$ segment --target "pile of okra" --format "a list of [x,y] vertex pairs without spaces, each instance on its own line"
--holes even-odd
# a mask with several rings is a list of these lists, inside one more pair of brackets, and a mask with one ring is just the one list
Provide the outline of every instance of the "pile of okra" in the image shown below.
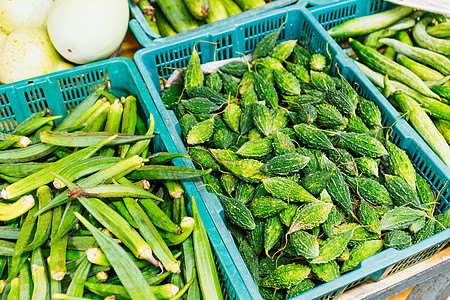
[[[51,115],[48,109],[33,114],[8,133],[0,133],[0,176],[1,184],[0,219],[0,299],[136,299],[202,299],[222,299],[222,293],[210,243],[193,197],[189,199],[184,190],[180,180],[202,176],[210,172],[171,165],[171,159],[187,155],[165,152],[150,153],[155,124],[152,113],[148,117],[148,127],[138,114],[138,100],[133,96],[118,98],[106,90],[107,82],[95,90],[64,118]],[[189,200],[192,204],[192,217],[187,215],[186,205]]]

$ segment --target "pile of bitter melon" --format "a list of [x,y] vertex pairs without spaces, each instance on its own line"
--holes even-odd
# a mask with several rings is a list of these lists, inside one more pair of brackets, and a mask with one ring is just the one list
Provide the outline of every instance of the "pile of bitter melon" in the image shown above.
[[276,44],[279,30],[264,37],[256,47],[251,63],[236,61],[223,65],[217,72],[206,75],[202,73],[198,53],[194,49],[181,84],[174,84],[163,91],[162,98],[166,106],[174,110],[179,120],[184,142],[191,157],[198,168],[214,170],[203,178],[207,188],[218,195],[226,215],[228,228],[234,237],[241,254],[265,299],[287,299],[352,270],[363,260],[388,247],[403,249],[428,237],[450,226],[450,211],[435,214],[435,196],[426,180],[417,174],[406,153],[386,138],[390,134],[383,131],[381,113],[374,103],[360,96],[344,78],[329,76],[331,65],[323,55],[310,53],[293,39]]

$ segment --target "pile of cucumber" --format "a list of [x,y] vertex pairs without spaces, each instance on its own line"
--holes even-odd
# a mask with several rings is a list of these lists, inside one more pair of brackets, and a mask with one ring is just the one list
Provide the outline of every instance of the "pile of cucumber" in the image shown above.
[[[409,7],[398,6],[390,10],[350,20],[334,27],[328,31],[333,38],[345,38],[350,37],[349,42],[356,55],[357,62],[364,74],[381,90],[383,94],[404,116],[412,125],[441,159],[450,168],[450,21],[444,15],[432,14],[421,11],[415,11]],[[345,48],[349,44],[341,44]]]
[[174,35],[200,26],[204,24],[212,23],[240,13],[266,4],[265,0],[202,0],[198,1],[194,0],[156,0],[155,5],[148,0],[135,0],[154,32],[164,37]]
[[[153,115],[149,115],[148,128],[138,115],[138,100],[132,96],[119,99],[104,90],[107,85],[103,85],[85,99],[56,126],[52,122],[61,116],[50,117],[48,110],[35,113],[8,133],[1,133],[0,170],[1,193],[0,210],[0,296],[2,300],[25,299],[136,299],[222,299],[222,293],[210,243],[203,223],[198,212],[195,199],[184,199],[185,191],[178,180],[202,176],[210,172],[171,165],[171,159],[188,155],[165,152],[149,153],[155,126]],[[192,206],[192,217],[187,216],[186,205],[189,200]]]
[[252,62],[233,61],[225,64],[209,75],[202,72],[200,58],[195,47],[180,82],[163,90],[161,96],[166,107],[173,110],[178,118],[183,140],[194,164],[200,169],[213,171],[202,178],[208,191],[217,194],[225,213],[228,227],[244,260],[264,299],[288,299],[352,270],[363,260],[388,247],[402,249],[421,241],[450,226],[450,209],[443,213],[435,212],[435,197],[426,180],[417,173],[405,152],[387,139],[382,129],[381,112],[374,103],[360,96],[344,78],[330,76],[331,63],[322,54],[310,52],[292,40],[275,43],[281,34],[279,29],[267,35],[256,45]]

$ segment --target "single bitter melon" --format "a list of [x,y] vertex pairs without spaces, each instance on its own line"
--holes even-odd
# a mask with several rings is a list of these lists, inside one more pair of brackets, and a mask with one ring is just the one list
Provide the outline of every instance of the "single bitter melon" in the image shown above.
[[399,176],[385,174],[385,185],[387,189],[392,197],[395,205],[399,206],[408,205],[414,208],[421,208],[420,202],[415,189],[412,188],[410,184],[406,182],[403,178]]
[[387,247],[391,247],[397,250],[401,250],[411,245],[412,245],[411,238],[405,231],[401,230],[392,230],[385,235],[383,236],[383,240]]
[[217,128],[219,129],[214,129],[214,132],[212,138],[212,143],[214,147],[221,149],[225,149],[230,148],[235,145],[237,144],[239,136],[238,135],[227,128]]
[[277,288],[282,289],[286,289],[291,287],[297,284],[306,279],[310,272],[311,272],[311,268],[305,265],[290,263],[292,264],[283,265],[276,269],[266,277],[260,281],[260,286],[267,287]]
[[301,82],[308,83],[310,80],[309,72],[308,71],[305,67],[300,64],[296,64],[286,61],[285,64],[286,70],[291,73]]
[[313,86],[321,91],[325,91],[334,90],[335,88],[335,82],[332,78],[332,77],[328,75],[323,72],[318,72],[311,70],[310,73],[310,82]]
[[248,64],[241,61],[232,61],[218,68],[220,72],[221,72],[234,76],[238,77],[242,77],[249,69],[249,65]]
[[328,90],[327,91],[327,102],[333,105],[342,113],[346,115],[355,115],[356,105],[353,101],[348,95],[337,90],[330,89]]
[[288,116],[286,110],[281,108],[277,109],[270,109],[264,105],[260,103],[254,103],[252,106],[252,116],[255,127],[262,133],[266,136],[268,136],[272,133],[286,126],[288,122]]
[[308,50],[303,47],[297,44],[294,48],[292,53],[290,57],[289,56],[289,61],[296,64],[300,64],[304,66],[305,67],[309,68],[309,62],[312,56],[312,55]]
[[278,38],[280,34],[281,30],[279,28],[278,30],[268,34],[263,37],[257,44],[253,53],[253,57],[256,58],[263,57],[272,52],[275,46],[276,41]]
[[276,131],[272,144],[273,148],[273,149],[276,155],[282,155],[288,153],[293,153],[295,150],[295,146],[291,139],[281,131],[280,130]]
[[399,147],[392,143],[388,140],[386,140],[386,149],[388,152],[389,163],[389,167],[391,174],[399,176],[405,180],[406,182],[410,184],[413,189],[417,188],[416,187],[416,173],[414,167],[405,151],[400,149]]
[[388,230],[403,229],[407,228],[416,220],[421,217],[427,216],[425,215],[427,214],[423,211],[404,206],[400,206],[390,210],[384,214],[381,220],[381,230]]
[[226,124],[235,132],[239,132],[239,129],[240,117],[242,113],[240,106],[234,103],[229,103],[225,109],[225,110],[223,114],[223,119]]
[[254,230],[250,230],[246,231],[246,237],[250,245],[255,251],[258,255],[264,250],[264,239],[265,225],[265,221],[264,219],[254,218],[255,224],[256,226]]
[[361,118],[367,126],[372,127],[378,128],[382,127],[382,121],[381,112],[377,105],[376,104],[362,97],[359,97],[359,103],[357,106],[357,113]]
[[293,250],[295,256],[302,256],[308,259],[313,259],[319,255],[319,245],[317,239],[317,237],[303,230],[299,230],[289,235],[288,240],[288,244]]
[[223,83],[223,90],[226,95],[232,94],[231,95],[232,100],[234,97],[238,95],[238,88],[240,81],[240,79],[228,74],[224,73],[219,73]]
[[217,72],[214,72],[206,76],[205,82],[205,86],[211,89],[212,92],[218,93],[222,90],[223,84],[222,80]]
[[275,197],[277,197],[288,202],[314,202],[318,200],[298,184],[291,179],[286,177],[277,177],[272,177],[263,179],[262,182],[265,189]]
[[204,179],[206,190],[207,188],[208,192],[218,194],[224,194],[225,192],[222,187],[220,181],[217,177],[210,174],[207,174],[202,177],[203,181]]
[[179,120],[179,122],[182,134],[183,134],[183,137],[187,137],[188,134],[192,127],[198,123],[198,122],[195,117],[191,114],[187,113],[188,114],[184,114]]
[[231,195],[234,191],[239,180],[233,175],[229,173],[222,173],[220,178],[220,182],[223,189],[227,194],[231,196]]
[[301,184],[308,192],[317,197],[323,191],[324,191],[331,177],[331,172],[318,171],[308,174],[301,179]]
[[260,139],[256,140],[253,140],[245,142],[235,153],[244,157],[253,158],[260,158],[272,152],[272,141],[269,139]]
[[425,224],[424,227],[414,234],[413,234],[412,238],[412,242],[415,243],[417,243],[421,241],[426,239],[431,236],[434,235],[435,231],[435,227],[436,223],[435,220],[431,219],[427,219]]
[[264,237],[264,249],[267,256],[270,256],[269,252],[281,238],[283,235],[283,226],[281,222],[280,221],[278,216],[272,216],[274,217],[270,217],[265,220]]
[[281,61],[282,61],[288,58],[292,53],[294,49],[294,48],[297,44],[297,40],[288,40],[282,42],[275,46],[275,47],[270,55],[272,57]]
[[337,278],[340,276],[340,268],[338,264],[337,264],[335,260],[329,262],[320,264],[310,264],[313,273],[320,279],[325,282],[327,282]]
[[290,226],[295,215],[299,207],[299,205],[295,203],[289,203],[287,207],[279,213],[279,217],[282,224],[288,227]]
[[259,172],[259,168],[264,164],[256,160],[250,159],[242,159],[237,161],[221,161],[222,165],[240,179],[251,183],[260,182],[264,177],[263,173]]
[[194,146],[192,147],[188,147],[187,150],[191,158],[196,166],[198,166],[202,169],[206,170],[207,169],[211,169],[214,171],[218,171],[220,170],[220,166],[216,163],[216,161],[211,155],[208,150],[202,146]]
[[299,230],[307,229],[311,229],[318,226],[326,221],[330,212],[333,207],[333,204],[325,202],[320,201],[316,201],[305,205],[305,206],[298,210],[288,230],[288,234],[291,234]]
[[260,273],[261,277],[264,277],[268,275],[273,272],[276,268],[290,263],[291,260],[289,258],[281,256],[276,257],[278,258],[273,259],[270,257],[264,257],[264,258],[260,260],[259,265]]
[[365,156],[362,156],[354,159],[358,168],[364,176],[372,176],[379,177],[379,172],[378,163],[380,163],[376,160]]
[[296,77],[292,74],[288,72],[285,71],[273,70],[274,78],[277,87],[283,94],[290,95],[300,95],[301,91],[301,88],[299,83]]
[[309,104],[302,104],[298,106],[300,107],[296,107],[296,112],[290,111],[288,113],[291,120],[293,124],[307,123],[310,124],[316,121],[318,114],[317,110],[313,105]]
[[351,252],[348,260],[343,263],[341,270],[342,273],[344,273],[354,269],[361,261],[369,257],[374,255],[380,251],[383,247],[383,241],[379,240],[370,240],[364,242],[353,248]]
[[360,198],[375,204],[381,205],[385,204],[386,205],[392,205],[393,203],[390,194],[386,188],[382,185],[376,181],[372,179],[363,177],[345,177],[346,181],[352,188],[360,197]]
[[428,215],[432,216],[434,212],[434,208],[436,204],[434,195],[428,183],[420,174],[416,173],[416,190],[423,209],[428,213]]
[[287,203],[279,199],[273,197],[267,196],[262,196],[257,198],[254,198],[250,205],[250,209],[252,212],[254,217],[261,218],[267,218],[275,215],[286,208],[288,205]]
[[208,99],[206,98],[199,97],[195,97],[188,100],[181,100],[181,102],[188,111],[195,114],[200,113],[210,113],[215,111],[219,109],[219,106],[214,103]]
[[338,126],[340,126],[344,124],[344,119],[342,115],[335,106],[330,104],[324,103],[320,103],[315,106],[317,111],[317,117],[316,122],[320,127],[327,128],[332,128]]
[[257,254],[254,250],[249,244],[246,239],[243,239],[240,243],[238,247],[238,249],[240,253],[245,264],[249,270],[252,277],[256,284],[258,284],[259,278],[259,267]]
[[285,299],[290,299],[307,291],[315,287],[315,285],[313,281],[309,279],[304,279],[299,283],[295,285],[291,286],[291,288],[287,290],[286,297]]
[[246,182],[241,180],[237,185],[236,190],[236,199],[243,203],[244,205],[250,202],[253,198],[253,197],[255,190],[255,186]]
[[200,59],[198,53],[194,47],[187,67],[183,77],[184,81],[184,87],[187,88],[194,87],[203,84],[204,76],[203,72],[201,69],[201,64]]
[[360,204],[357,209],[357,216],[359,220],[363,225],[367,226],[366,229],[372,232],[379,234],[382,233],[380,229],[381,225],[380,221],[381,219],[376,209],[366,201],[364,199],[360,199]]
[[326,57],[323,55],[319,53],[316,53],[312,55],[310,61],[310,69],[316,71],[322,71],[325,69],[326,65]]
[[334,203],[341,207],[348,213],[353,214],[353,210],[352,199],[349,188],[345,181],[344,177],[339,168],[324,155],[322,155],[320,162],[321,168],[325,171],[329,172],[331,175],[326,188],[332,199]]
[[239,201],[233,198],[228,197],[224,195],[220,194],[219,199],[224,209],[225,214],[228,220],[234,224],[246,230],[254,230],[256,227],[254,219],[250,211]]
[[254,84],[255,90],[260,100],[265,101],[272,108],[278,107],[279,97],[278,99],[278,94],[273,84],[265,79],[264,77],[259,74],[255,72],[253,75],[254,79]]
[[206,142],[212,137],[214,130],[214,119],[212,118],[196,124],[189,130],[186,139],[187,144],[192,145],[202,144],[202,143]]
[[357,115],[351,115],[348,117],[348,121],[346,129],[347,132],[364,133],[365,133],[369,132],[369,128],[365,125],[362,119]]
[[276,156],[270,160],[261,167],[259,171],[264,173],[268,173],[276,175],[285,175],[298,172],[306,166],[309,162],[310,158],[294,152],[288,153]]
[[319,256],[311,260],[310,263],[317,264],[327,263],[335,259],[342,254],[343,251],[345,250],[353,235],[353,230],[336,236],[331,237],[327,239],[320,245],[319,252],[320,252]]
[[209,99],[209,100],[218,105],[221,105],[227,102],[227,99],[215,92],[208,87],[201,85],[197,85],[186,89],[186,92],[188,96],[192,98],[197,97],[201,97]]
[[299,140],[305,145],[312,148],[319,149],[329,150],[334,149],[334,147],[324,132],[310,125],[302,123],[303,124],[298,124],[293,126]]
[[342,139],[345,144],[346,148],[361,156],[366,156],[374,158],[389,154],[381,142],[374,138],[366,134],[354,133],[338,132],[334,132],[341,139]]
[[243,109],[240,115],[239,122],[239,132],[242,136],[243,135],[247,134],[250,130],[254,128],[254,126],[251,113],[251,108],[249,107],[247,107]]

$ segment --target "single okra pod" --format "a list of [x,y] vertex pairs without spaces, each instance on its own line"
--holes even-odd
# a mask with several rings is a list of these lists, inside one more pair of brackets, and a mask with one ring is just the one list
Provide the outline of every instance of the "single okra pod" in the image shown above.
[[41,141],[44,143],[67,147],[88,147],[93,145],[109,137],[117,135],[117,138],[108,145],[112,146],[126,143],[130,143],[138,141],[151,139],[154,136],[146,135],[135,135],[117,134],[113,132],[87,132],[81,133],[77,132],[73,133],[60,133],[47,131],[40,134]]
[[109,102],[106,102],[105,104],[101,106],[91,115],[90,119],[86,120],[85,127],[86,128],[82,131],[89,132],[95,132],[102,131],[106,123],[107,118],[109,111],[110,106]]
[[[137,100],[134,96],[130,96],[125,99],[125,102],[123,112],[123,117],[121,127],[121,133],[130,134],[134,134],[136,129],[137,117]],[[121,146],[120,155],[123,158],[125,158],[130,146],[129,144],[125,144]]]
[[[113,133],[119,132],[122,117],[123,111],[123,107],[119,99],[116,99],[112,105],[111,106],[108,114],[107,121],[105,126],[104,131],[109,132],[115,132]],[[113,156],[115,152],[115,149],[113,148],[108,147],[101,150],[100,153],[101,156]]]
[[54,280],[61,281],[67,273],[66,264],[66,255],[68,239],[68,234],[64,235],[58,239],[55,239],[58,230],[63,216],[63,206],[58,206],[54,208],[53,213],[52,223],[51,236],[50,257],[48,258],[49,272],[51,276]]
[[[141,155],[144,151],[144,150],[148,148],[150,142],[150,138],[146,140],[142,140],[137,142],[132,146],[130,148],[127,152],[125,156],[125,157],[129,157],[135,155]],[[146,133],[147,136],[153,136],[154,131],[155,127],[155,123],[154,119],[153,114],[149,114],[150,121],[150,125]]]
[[143,179],[152,180],[178,180],[194,178],[200,177],[204,175],[208,174],[212,171],[211,169],[205,170],[198,170],[186,167],[179,166],[159,165],[146,165],[137,170],[131,173],[127,177],[128,179],[139,180]]
[[88,260],[86,256],[78,267],[67,290],[66,294],[70,296],[79,297],[83,296],[84,290],[84,285],[86,281],[91,267],[91,263]]
[[31,300],[37,300],[46,299],[49,297],[48,290],[49,283],[47,279],[45,263],[43,259],[42,254],[40,247],[39,247],[32,251],[31,260],[32,275],[33,283],[33,290]]
[[160,201],[164,201],[161,198],[157,197],[153,194],[141,188],[137,187],[133,185],[125,185],[103,184],[105,185],[100,185],[89,187],[76,188],[66,194],[70,198],[76,198],[80,196],[87,197],[103,198],[126,197],[136,198],[153,199]]
[[48,116],[46,115],[50,114],[50,110],[46,108],[46,109],[43,110],[32,114],[27,118],[24,120],[16,127],[14,129],[12,132],[12,134],[23,135],[27,135],[21,132],[22,128],[27,128],[29,123],[36,119],[42,118]]
[[14,251],[9,269],[7,281],[10,281],[19,274],[20,270],[22,266],[28,259],[30,253],[23,250],[27,244],[32,232],[35,225],[36,220],[33,216],[37,210],[37,206],[34,206],[28,213],[26,218],[21,227],[21,232],[20,230],[19,236],[14,247]]
[[[37,221],[37,226],[33,241],[25,247],[25,251],[31,251],[40,246],[47,240],[50,234],[52,214],[51,210],[47,212],[38,216]],[[52,200],[51,189],[46,185],[45,185],[38,188],[36,193],[39,203],[39,209],[43,207]]]

